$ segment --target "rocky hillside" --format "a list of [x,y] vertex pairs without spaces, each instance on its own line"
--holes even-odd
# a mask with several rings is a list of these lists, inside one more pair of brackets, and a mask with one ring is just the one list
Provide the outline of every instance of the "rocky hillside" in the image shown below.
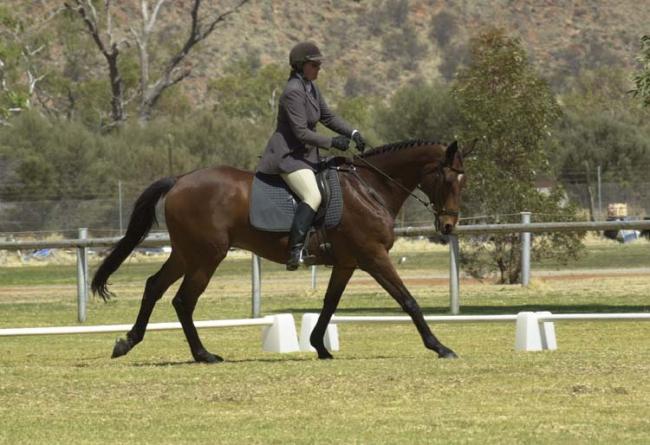
[[[468,39],[484,26],[498,26],[521,38],[532,61],[555,88],[560,89],[581,69],[605,66],[633,69],[641,35],[650,32],[650,7],[636,0],[583,0],[579,1],[539,0],[295,0],[251,0],[236,14],[231,16],[190,57],[194,73],[183,86],[195,96],[205,90],[206,81],[220,73],[235,60],[253,56],[263,63],[286,63],[289,48],[298,41],[308,39],[318,42],[330,60],[322,73],[324,78],[334,79],[333,87],[348,95],[372,93],[386,96],[401,84],[415,78],[434,79],[450,79],[458,66],[467,56]],[[187,29],[190,0],[168,1],[161,11],[156,35],[159,43],[180,42]],[[115,4],[115,21],[124,36],[128,36],[128,24],[137,24],[140,0],[121,0]],[[55,1],[2,0],[31,15],[51,10]],[[233,1],[204,0],[201,14],[205,17],[232,5]]]
[[320,43],[334,67],[346,72],[347,83],[340,87],[350,94],[372,92],[387,94],[405,81],[417,77],[429,79],[451,78],[458,65],[465,58],[468,39],[486,25],[502,27],[521,38],[532,60],[555,87],[559,88],[582,69],[606,66],[632,68],[639,48],[639,36],[650,31],[650,7],[642,7],[643,2],[628,0],[593,0],[571,1],[545,0],[407,0],[387,0],[263,1],[257,0],[247,5],[205,45],[204,54],[194,73],[200,77],[219,72],[233,59],[251,53],[258,53],[262,62],[286,63],[288,49],[299,40],[312,39]]

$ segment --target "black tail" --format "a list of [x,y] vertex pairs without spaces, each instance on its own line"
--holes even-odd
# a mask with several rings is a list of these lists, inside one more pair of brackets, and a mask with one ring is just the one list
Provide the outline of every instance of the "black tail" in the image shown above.
[[157,202],[175,185],[176,179],[168,176],[153,183],[136,200],[126,233],[122,239],[115,245],[96,271],[92,281],[91,287],[93,294],[98,294],[106,301],[113,294],[107,290],[107,280],[119,267],[137,245],[145,239],[153,224],[157,223],[155,210]]

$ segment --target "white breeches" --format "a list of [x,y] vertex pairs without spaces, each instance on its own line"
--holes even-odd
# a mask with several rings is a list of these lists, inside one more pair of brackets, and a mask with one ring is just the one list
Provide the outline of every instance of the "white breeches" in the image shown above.
[[321,203],[322,198],[317,185],[316,177],[313,171],[309,169],[302,169],[289,173],[282,173],[281,176],[295,194],[299,196],[301,200],[310,206],[316,212]]

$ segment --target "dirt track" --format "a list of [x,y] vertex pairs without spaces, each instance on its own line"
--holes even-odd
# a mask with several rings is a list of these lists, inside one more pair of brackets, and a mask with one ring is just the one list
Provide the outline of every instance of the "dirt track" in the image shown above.
[[[650,277],[650,268],[640,268],[573,269],[565,270],[532,270],[531,283],[542,283],[546,281],[565,281],[569,282],[593,280],[636,278]],[[55,284],[53,285],[14,285],[0,286],[0,303],[26,301],[59,299],[62,294],[76,295],[76,284]],[[310,277],[308,270],[293,274],[275,272],[263,275],[263,285],[266,292],[280,289],[298,292],[309,287]],[[448,273],[437,270],[429,272],[425,268],[411,269],[401,269],[398,265],[398,272],[408,287],[447,286],[449,282]],[[215,276],[209,290],[220,293],[226,288],[231,295],[246,295],[250,293],[250,277],[247,273],[245,277]],[[363,272],[357,272],[349,285],[365,288],[381,288],[372,278]],[[120,284],[121,290],[140,294],[146,277],[142,276],[142,280]],[[463,275],[461,279],[461,285],[489,285],[495,282],[493,276],[482,281]],[[318,291],[324,291],[329,277],[329,269],[318,268]]]
[[[532,273],[531,279],[545,281],[554,280],[564,280],[569,281],[625,277],[639,277],[650,276],[650,268],[636,268],[634,269],[602,269],[580,270],[548,271],[538,271]],[[406,273],[403,277],[404,282],[408,285],[442,285],[448,283],[448,276],[437,274],[431,277],[421,276],[410,276]],[[461,284],[488,284],[494,282],[491,278],[480,280],[465,276],[460,279]],[[352,280],[351,283],[358,284],[370,284],[375,282],[372,278],[360,277]]]

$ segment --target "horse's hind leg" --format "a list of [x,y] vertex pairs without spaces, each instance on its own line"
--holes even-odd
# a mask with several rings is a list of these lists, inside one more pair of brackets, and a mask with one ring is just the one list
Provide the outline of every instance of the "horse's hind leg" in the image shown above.
[[214,363],[224,361],[219,355],[212,354],[205,349],[200,339],[193,320],[193,313],[199,297],[203,292],[207,286],[212,275],[217,266],[226,255],[227,249],[224,249],[224,252],[210,264],[204,264],[192,270],[186,271],[183,281],[177,293],[172,302],[190,347],[192,355],[197,362]]
[[143,339],[148,322],[156,303],[168,288],[183,275],[183,269],[182,264],[173,251],[170,256],[158,272],[151,276],[147,279],[143,296],[139,312],[135,323],[131,330],[126,334],[126,339],[118,339],[114,347],[112,358],[116,358],[126,354]]
[[324,347],[324,335],[332,316],[335,312],[343,292],[355,269],[354,268],[334,267],[330,279],[324,299],[324,304],[315,327],[310,336],[310,343],[316,350],[320,359],[329,359],[333,358],[329,351]]

